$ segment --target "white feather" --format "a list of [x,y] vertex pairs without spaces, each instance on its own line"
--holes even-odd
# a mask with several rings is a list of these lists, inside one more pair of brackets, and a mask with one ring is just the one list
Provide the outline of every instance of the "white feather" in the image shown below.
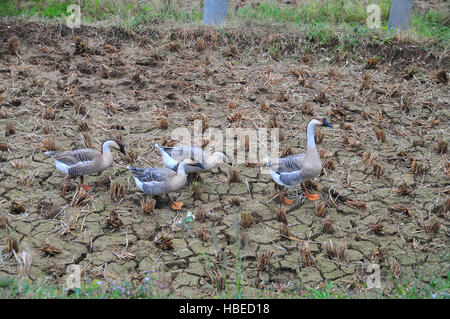
[[64,163],[57,160],[55,160],[55,165],[58,170],[66,174],[68,174],[68,170],[69,170],[71,166],[67,165]]

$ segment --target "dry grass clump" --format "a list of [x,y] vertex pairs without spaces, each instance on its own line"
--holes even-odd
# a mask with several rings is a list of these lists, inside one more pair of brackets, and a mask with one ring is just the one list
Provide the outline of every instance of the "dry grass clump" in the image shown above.
[[19,53],[19,42],[17,37],[15,36],[8,39],[8,50],[10,54],[15,55],[18,53]]
[[436,73],[436,78],[439,83],[447,84],[448,83],[448,79],[447,72],[446,70],[443,70]]
[[384,226],[382,221],[379,217],[370,227],[370,231],[376,233],[374,234],[381,235],[382,233],[382,231]]
[[55,142],[53,139],[54,138],[43,139],[40,149],[44,152],[49,151],[56,151],[57,149]]
[[164,130],[168,129],[168,123],[166,119],[167,118],[161,118],[158,120],[160,125],[160,129]]
[[401,267],[399,263],[394,259],[391,266],[392,274],[392,276],[396,279],[398,279],[400,275],[400,273]]
[[413,210],[406,207],[398,204],[395,204],[391,206],[390,205],[389,210],[392,212],[397,212],[408,215],[410,217],[414,216],[413,215]]
[[173,236],[172,238],[169,234],[163,233],[155,240],[155,244],[162,250],[172,250],[174,249],[173,242]]
[[290,239],[291,237],[291,231],[287,225],[283,223],[281,223],[279,228],[280,236],[281,239]]
[[105,216],[106,227],[109,228],[116,229],[114,228],[119,228],[124,225],[122,221],[119,217],[118,213],[116,211],[112,211],[111,210],[110,215],[107,219]]
[[328,234],[332,234],[334,231],[334,223],[333,219],[328,217],[328,218],[325,219],[323,225],[323,233]]
[[228,169],[227,178],[227,182],[228,184],[235,183],[240,183],[242,182],[240,176],[240,171],[236,170],[232,168],[230,168]]
[[12,149],[10,145],[6,142],[0,142],[0,151],[5,152],[3,151],[7,151],[11,149]]
[[244,212],[241,212],[240,217],[240,223],[243,228],[247,228],[254,224],[254,217],[253,215],[248,213],[248,210]]
[[411,190],[405,183],[401,185],[393,190],[393,194],[398,193],[401,195],[405,196],[411,194]]
[[377,139],[381,142],[383,143],[386,142],[386,138],[385,133],[382,129],[376,129],[375,131]]
[[21,202],[11,201],[10,206],[10,213],[13,214],[20,214],[25,212],[26,210],[25,203]]
[[277,221],[278,221],[284,224],[287,224],[287,217],[285,212],[283,208],[284,207],[280,207],[277,212]]
[[124,198],[124,197],[126,194],[126,187],[116,182],[114,183],[112,183],[110,187],[110,193],[111,199],[117,202]]
[[433,234],[438,232],[440,228],[440,222],[437,220],[439,219],[433,218],[435,219],[430,219],[426,225],[424,227],[425,231],[429,234]]
[[240,206],[241,206],[241,203],[239,199],[237,198],[232,198],[227,201],[231,204],[229,205]]
[[343,144],[346,146],[356,149],[360,149],[362,145],[361,144],[360,142],[355,139],[352,139],[348,137],[348,136],[344,134],[342,137],[343,139]]
[[326,205],[322,202],[317,202],[316,206],[316,210],[315,212],[317,217],[322,218],[324,218],[326,215],[328,209]]
[[22,170],[26,168],[28,166],[24,159],[25,158],[21,159],[23,160],[13,161],[10,163],[12,168],[16,170]]
[[338,242],[336,243],[331,240],[328,242],[323,242],[322,247],[327,254],[330,258],[334,258],[341,261],[345,260],[347,252],[347,242],[343,241],[344,242]]
[[346,204],[354,208],[366,210],[368,208],[363,200],[357,201],[348,200],[347,199]]
[[304,267],[308,267],[314,265],[315,261],[313,257],[309,248],[309,244],[306,240],[302,245],[300,249],[300,252],[302,259]]
[[321,143],[323,140],[324,135],[323,134],[320,130],[316,130],[318,131],[315,131],[314,139],[315,139],[316,144],[321,144]]
[[81,121],[79,125],[78,123],[78,131],[82,132],[86,132],[90,130],[89,125],[87,122],[83,121]]
[[372,163],[373,171],[372,169],[372,174],[376,176],[378,178],[380,178],[384,176],[384,168],[380,165],[382,164],[376,163]]
[[284,158],[294,154],[293,150],[292,150],[291,146],[289,146],[283,150],[280,156],[282,158]]
[[427,169],[421,161],[412,161],[411,166],[411,173],[421,176],[425,173]]
[[93,146],[92,141],[90,134],[86,132],[82,132],[82,133],[84,144],[86,148],[90,148],[90,149],[94,148],[94,144]]
[[144,214],[150,214],[154,212],[155,204],[156,206],[156,200],[154,199],[146,198],[141,201],[141,207]]
[[205,228],[203,227],[199,227],[195,232],[196,236],[203,242],[207,242],[208,240],[207,232]]
[[14,238],[13,237],[9,237],[7,240],[7,253],[13,253],[13,251],[18,252],[19,250],[19,245],[18,241]]
[[8,216],[6,214],[0,213],[0,229],[4,229],[10,226],[10,220]]
[[59,249],[53,246],[48,243],[43,243],[43,244],[40,249],[42,251],[42,255],[45,256],[55,256],[56,254],[60,254],[62,251]]
[[5,127],[5,137],[12,135],[14,135],[16,132],[15,127],[15,123],[11,121],[7,122],[7,123]]
[[352,128],[351,124],[345,123],[342,121],[340,124],[340,128],[343,130],[351,130]]
[[446,154],[448,151],[448,142],[443,140],[439,142],[438,141],[437,152],[441,155]]
[[271,266],[272,265],[271,260],[274,253],[274,251],[265,251],[257,256],[257,266],[258,272],[260,272],[265,269],[268,270]]
[[89,203],[93,200],[92,196],[85,190],[81,187],[80,186],[74,195],[71,202],[71,206],[74,207],[87,205]]
[[237,112],[233,113],[235,114],[230,114],[227,118],[228,122],[233,123],[243,120],[243,115],[239,111]]

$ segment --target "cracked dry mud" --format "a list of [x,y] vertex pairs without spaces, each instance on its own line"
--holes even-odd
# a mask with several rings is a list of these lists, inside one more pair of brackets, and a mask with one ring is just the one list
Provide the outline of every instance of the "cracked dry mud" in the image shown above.
[[[306,55],[301,43],[285,48],[283,59],[275,60],[268,54],[268,44],[278,36],[258,31],[229,30],[225,35],[211,28],[174,29],[154,28],[141,33],[129,32],[115,28],[83,27],[74,33],[65,27],[27,22],[1,21],[0,70],[1,143],[8,143],[0,153],[0,214],[9,221],[9,226],[0,227],[0,275],[17,276],[17,262],[7,251],[8,238],[17,239],[19,251],[29,249],[32,256],[31,277],[50,276],[61,283],[66,279],[66,266],[73,263],[82,266],[84,278],[130,278],[149,270],[160,273],[177,296],[199,297],[217,293],[220,274],[225,277],[229,291],[236,288],[237,260],[241,261],[241,282],[245,296],[258,296],[262,290],[277,292],[299,292],[309,287],[320,287],[330,280],[349,292],[362,289],[368,274],[365,270],[368,264],[377,263],[381,266],[381,281],[387,291],[395,284],[421,275],[425,281],[448,272],[448,251],[449,167],[448,154],[438,154],[438,143],[448,138],[449,95],[447,85],[437,81],[436,72],[448,67],[448,58],[441,61],[411,46],[389,55],[389,48],[383,50],[379,64],[374,68],[350,61],[330,64],[330,53]],[[222,166],[202,175],[196,199],[188,184],[175,197],[185,203],[180,212],[171,211],[169,202],[163,197],[152,213],[145,214],[140,206],[145,195],[137,189],[126,167],[132,161],[137,166],[161,166],[160,153],[152,146],[156,143],[170,145],[172,130],[179,127],[193,128],[192,118],[206,118],[209,127],[224,131],[228,127],[252,128],[278,126],[282,137],[280,151],[290,146],[295,153],[304,151],[306,125],[312,115],[324,115],[334,125],[334,129],[319,129],[324,138],[318,146],[327,165],[321,176],[314,179],[322,198],[317,202],[301,202],[300,187],[288,193],[295,201],[293,205],[283,205],[289,239],[281,235],[282,223],[277,216],[280,206],[274,198],[274,184],[269,175],[260,174],[259,167],[235,166],[240,172],[241,183],[226,184],[227,166]],[[58,150],[86,147],[82,133],[88,134],[95,148],[105,137],[121,135],[134,158],[115,155],[113,166],[97,176],[86,176],[86,181],[92,185],[91,198],[87,205],[70,206],[79,180],[70,180],[67,198],[61,197],[62,175],[43,151],[53,142]],[[325,250],[324,243],[347,244],[344,258],[338,259]],[[112,182],[124,186],[126,195],[113,201],[110,192]],[[10,54],[7,40],[14,36],[18,38],[18,53]],[[246,228],[240,224],[241,212],[247,212],[253,219]],[[46,242],[61,252],[47,255],[40,250]],[[313,259],[312,264],[305,261],[303,248],[306,241]],[[196,213],[196,221],[177,223],[185,218],[187,210]],[[405,78],[411,67],[415,68],[415,78]],[[9,122],[14,123],[14,133],[6,131]],[[118,224],[111,212],[117,212]]]

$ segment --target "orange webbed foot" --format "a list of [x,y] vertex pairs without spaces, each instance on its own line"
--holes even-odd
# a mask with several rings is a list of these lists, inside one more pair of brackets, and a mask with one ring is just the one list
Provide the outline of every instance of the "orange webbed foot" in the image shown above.
[[319,199],[320,199],[320,194],[311,194],[307,192],[305,192],[306,198],[310,201],[315,201]]

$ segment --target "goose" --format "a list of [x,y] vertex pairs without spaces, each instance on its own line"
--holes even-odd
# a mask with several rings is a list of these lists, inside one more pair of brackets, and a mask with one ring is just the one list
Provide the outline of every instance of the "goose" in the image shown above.
[[188,158],[195,161],[201,165],[193,166],[186,166],[186,172],[187,174],[199,172],[203,172],[208,171],[215,167],[219,163],[226,163],[231,164],[231,162],[225,153],[219,152],[205,151],[197,147],[193,146],[187,146],[165,147],[155,144],[155,146],[160,150],[162,157],[164,165],[168,168],[174,170],[179,161]]
[[[272,178],[277,184],[288,188],[319,176],[322,170],[322,165],[319,154],[316,147],[315,138],[315,127],[318,126],[334,127],[324,118],[316,117],[311,119],[307,127],[307,148],[305,153],[298,154],[283,158],[270,159],[267,163],[271,173]],[[320,198],[320,194],[309,194],[304,187],[302,187],[308,200],[314,201]]]
[[84,184],[84,175],[97,173],[106,169],[112,165],[113,157],[111,149],[117,150],[126,156],[125,149],[125,145],[120,141],[116,139],[107,139],[102,144],[102,150],[101,152],[95,149],[79,149],[68,151],[48,151],[44,154],[51,156],[55,161],[55,165],[58,170],[66,174],[64,181],[62,192],[62,196],[64,197],[66,188],[67,180],[70,177],[80,176],[81,182],[80,187],[87,191],[91,189],[89,186]]
[[145,168],[136,168],[131,166],[127,166],[131,173],[135,181],[137,187],[145,193],[152,196],[166,194],[173,203],[173,201],[168,194],[168,193],[177,191],[183,187],[187,180],[187,175],[186,171],[189,166],[200,167],[201,164],[195,162],[189,158],[179,161],[174,170],[165,167]]

